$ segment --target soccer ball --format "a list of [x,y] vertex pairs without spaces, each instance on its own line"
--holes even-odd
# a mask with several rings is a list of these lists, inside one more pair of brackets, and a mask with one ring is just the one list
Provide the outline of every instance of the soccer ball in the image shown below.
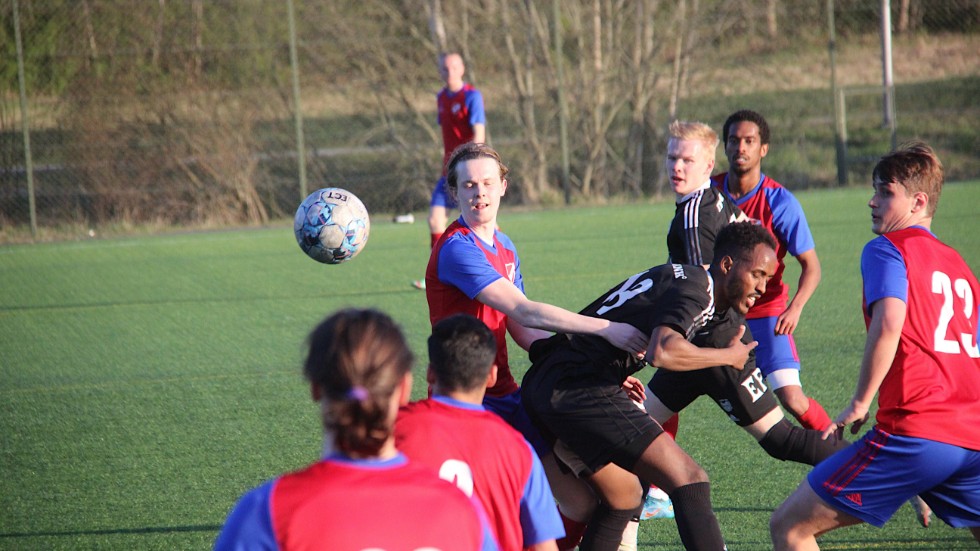
[[357,255],[367,243],[370,227],[369,215],[364,205],[354,194],[339,188],[324,188],[314,192],[307,197],[298,208],[294,221],[294,233],[299,246],[308,256],[322,263],[337,264],[348,261]]

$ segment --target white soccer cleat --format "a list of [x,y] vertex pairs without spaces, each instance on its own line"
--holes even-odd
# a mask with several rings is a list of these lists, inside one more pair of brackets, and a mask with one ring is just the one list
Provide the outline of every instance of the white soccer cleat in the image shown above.
[[923,527],[928,528],[931,521],[932,510],[926,502],[919,496],[915,496],[909,500],[909,503],[913,508],[916,514],[917,519]]
[[662,489],[655,487],[651,487],[644,503],[643,509],[640,516],[641,520],[664,518],[674,518],[674,512],[672,503],[668,495]]

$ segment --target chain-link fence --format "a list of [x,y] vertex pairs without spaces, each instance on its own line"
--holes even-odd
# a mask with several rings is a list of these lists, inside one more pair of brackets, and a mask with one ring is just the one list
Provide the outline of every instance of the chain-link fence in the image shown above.
[[0,240],[16,239],[35,223],[44,233],[141,226],[257,224],[291,215],[303,192],[332,184],[352,190],[377,214],[424,210],[442,158],[433,97],[441,86],[435,63],[439,51],[459,50],[467,61],[467,78],[483,90],[487,105],[489,138],[513,169],[509,200],[535,204],[661,195],[665,127],[674,118],[703,120],[718,129],[729,112],[747,107],[769,117],[774,139],[764,169],[791,188],[837,185],[841,175],[836,166],[843,128],[852,182],[866,181],[868,160],[887,151],[892,142],[921,137],[937,147],[951,180],[980,177],[977,130],[980,87],[980,4],[975,0],[893,0],[891,4],[894,119],[889,121],[883,86],[882,2],[869,0],[727,0],[587,0],[447,2],[436,0],[365,0],[357,3],[293,0],[0,0]]

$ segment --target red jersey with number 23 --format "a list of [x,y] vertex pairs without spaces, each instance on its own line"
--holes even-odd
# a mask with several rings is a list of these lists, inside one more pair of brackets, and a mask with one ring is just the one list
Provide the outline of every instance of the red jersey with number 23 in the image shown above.
[[[886,432],[938,441],[980,451],[980,353],[977,343],[980,290],[977,279],[960,255],[924,228],[913,227],[885,234],[877,239],[887,239],[903,258],[907,279],[907,313],[894,361],[879,389],[877,423]],[[870,322],[866,287],[864,306],[866,324]],[[879,266],[885,262],[863,262],[862,267]],[[864,278],[880,276],[864,273]]]

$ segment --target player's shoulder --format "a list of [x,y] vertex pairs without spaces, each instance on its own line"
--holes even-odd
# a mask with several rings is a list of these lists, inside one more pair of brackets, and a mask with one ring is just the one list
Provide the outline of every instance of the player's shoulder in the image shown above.
[[778,181],[773,178],[769,175],[763,172],[763,176],[761,184],[763,188],[770,189],[780,189],[784,190],[788,192],[789,190]]
[[647,277],[654,281],[654,288],[662,287],[662,292],[670,294],[679,294],[702,293],[710,289],[711,283],[708,273],[702,266],[689,264],[671,263],[651,268],[647,273]]
[[495,239],[501,243],[504,247],[513,251],[516,251],[516,246],[510,237],[505,233],[501,230],[497,229],[494,234]]
[[760,188],[771,202],[778,201],[798,202],[794,195],[789,189],[779,182],[772,178],[767,174],[763,174],[763,176]]

